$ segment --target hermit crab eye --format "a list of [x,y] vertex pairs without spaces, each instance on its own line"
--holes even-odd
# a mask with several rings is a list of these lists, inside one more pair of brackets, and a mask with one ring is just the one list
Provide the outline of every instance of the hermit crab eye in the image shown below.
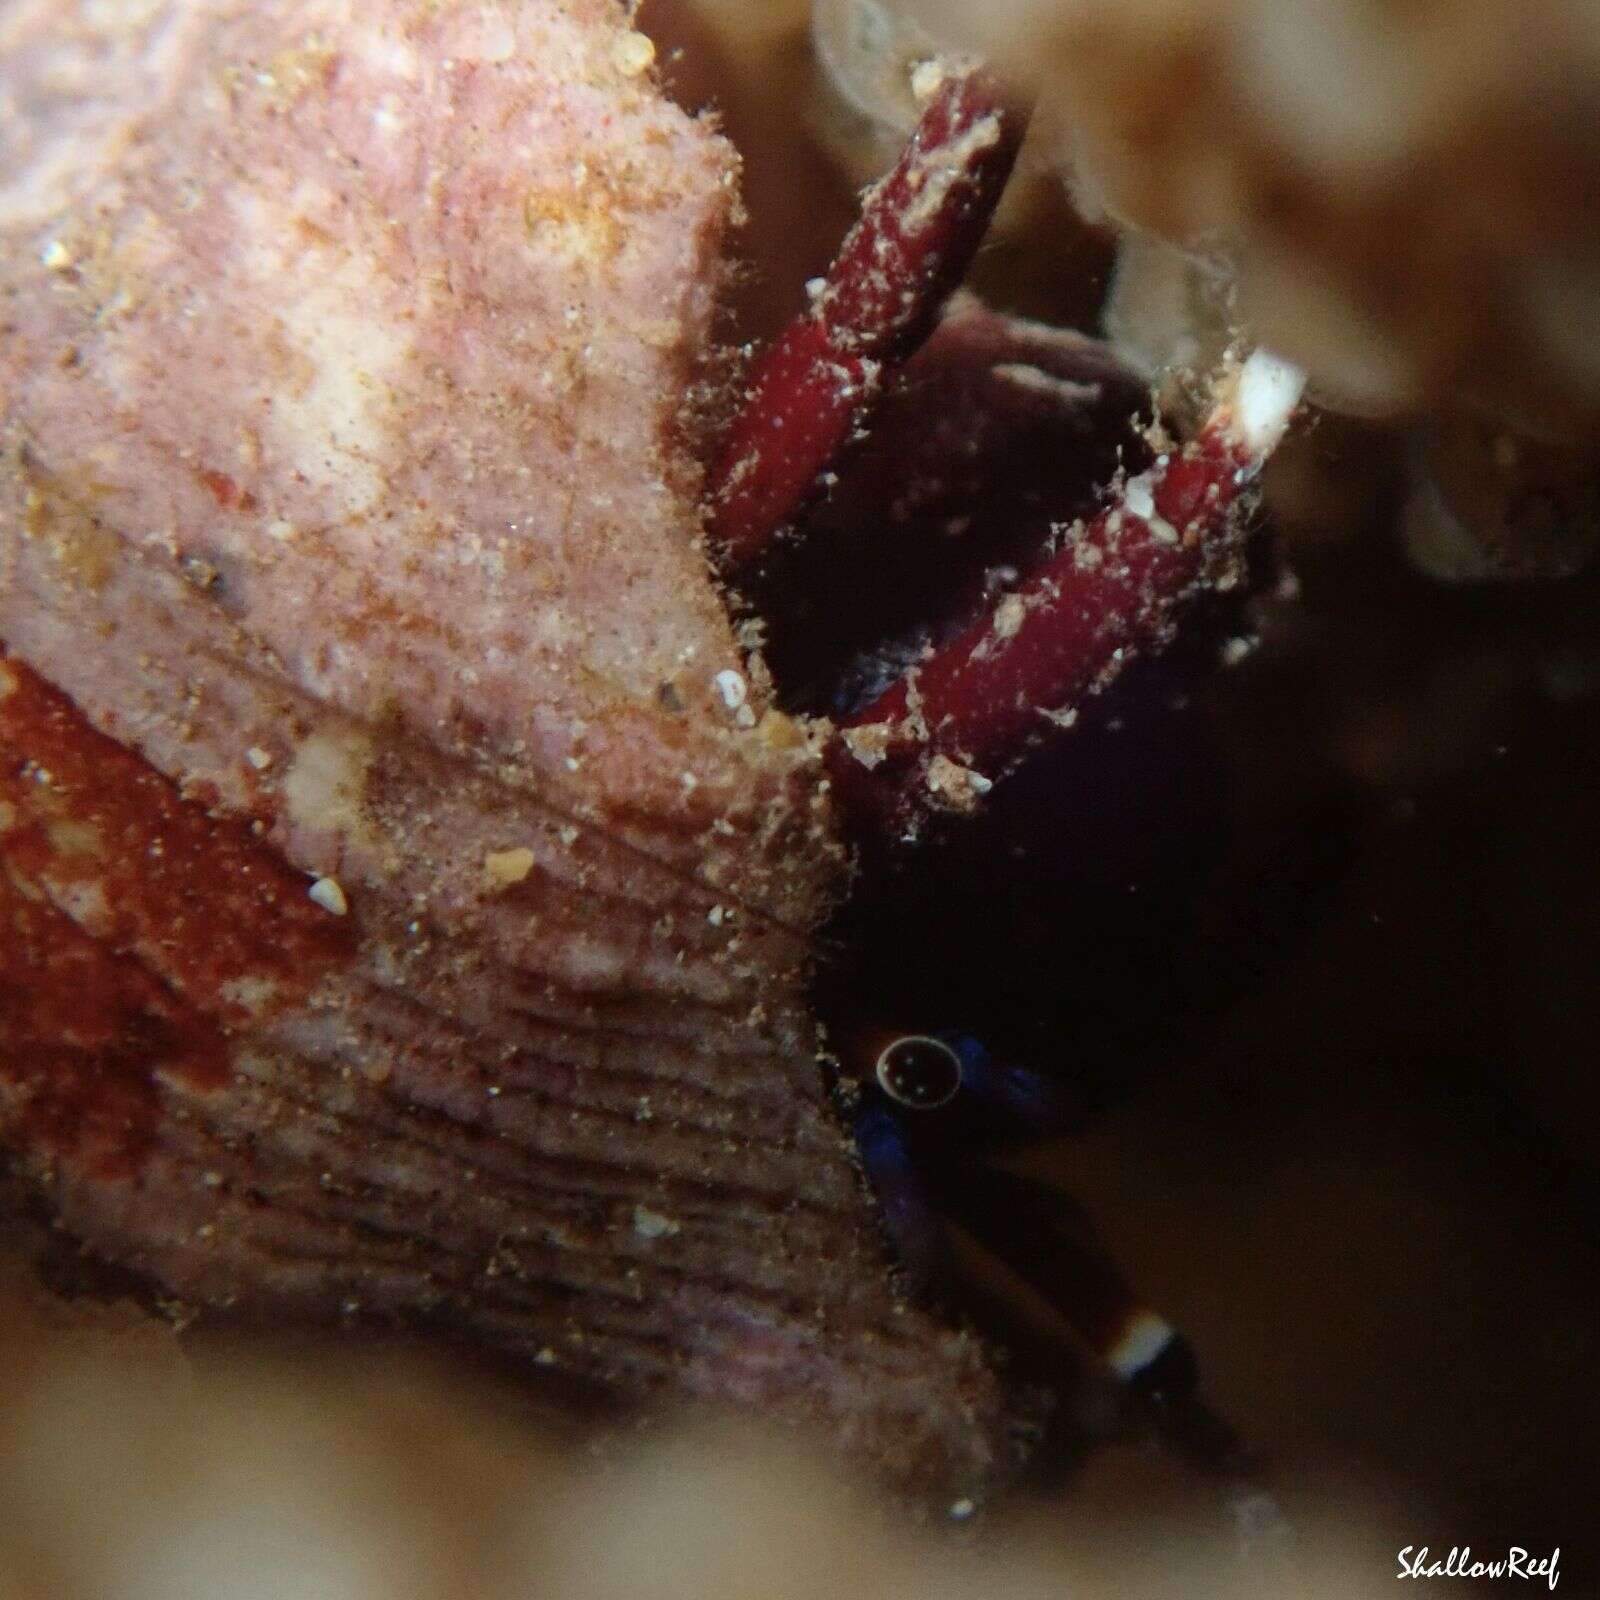
[[944,1040],[924,1035],[905,1035],[894,1040],[881,1051],[875,1063],[875,1076],[885,1093],[902,1105],[919,1110],[936,1109],[947,1105],[958,1094],[962,1081],[962,1063],[956,1051]]

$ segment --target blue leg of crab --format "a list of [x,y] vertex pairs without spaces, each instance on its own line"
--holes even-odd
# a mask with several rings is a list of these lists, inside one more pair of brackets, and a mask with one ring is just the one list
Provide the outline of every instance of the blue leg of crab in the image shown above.
[[926,1186],[911,1153],[899,1115],[884,1095],[867,1091],[855,1115],[853,1129],[866,1173],[877,1197],[884,1220],[907,1273],[926,1291],[945,1292],[950,1282],[948,1243],[942,1223],[933,1209]]

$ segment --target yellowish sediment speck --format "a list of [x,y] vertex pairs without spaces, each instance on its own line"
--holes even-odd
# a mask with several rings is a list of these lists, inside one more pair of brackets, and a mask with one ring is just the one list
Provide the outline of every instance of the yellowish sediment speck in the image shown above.
[[653,41],[645,34],[634,31],[625,34],[618,40],[614,50],[614,60],[619,71],[626,77],[637,77],[650,69],[656,59],[656,48]]
[[484,860],[485,871],[491,882],[500,887],[509,887],[524,881],[530,874],[535,864],[535,855],[528,847],[518,847],[489,853]]

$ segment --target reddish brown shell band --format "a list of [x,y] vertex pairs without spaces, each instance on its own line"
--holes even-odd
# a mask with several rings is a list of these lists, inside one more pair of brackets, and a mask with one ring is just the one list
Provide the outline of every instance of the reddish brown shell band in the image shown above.
[[161,1112],[163,1080],[200,1090],[219,1088],[229,1077],[232,1031],[301,998],[353,953],[352,929],[311,901],[307,876],[290,868],[242,822],[212,815],[129,750],[94,729],[66,697],[0,649],[0,1104],[9,1103],[27,1146],[100,1177],[134,1172]]
[[898,164],[866,197],[864,209],[807,311],[790,325],[755,366],[743,406],[734,418],[708,478],[710,544],[728,572],[757,558],[815,497],[840,452],[860,427],[883,386],[885,371],[902,361],[928,336],[945,301],[964,277],[1010,174],[1026,119],[1006,106],[996,81],[981,69],[948,73],[932,94],[920,123]]

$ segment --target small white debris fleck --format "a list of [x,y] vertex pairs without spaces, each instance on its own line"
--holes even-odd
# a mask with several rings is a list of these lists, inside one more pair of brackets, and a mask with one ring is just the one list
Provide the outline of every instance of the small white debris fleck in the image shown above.
[[966,1520],[974,1514],[977,1508],[975,1503],[970,1497],[961,1497],[953,1502],[949,1508],[949,1516],[955,1520]]
[[827,278],[819,276],[808,280],[804,286],[805,292],[809,300],[814,302],[822,295],[827,286]]
[[1246,360],[1238,376],[1231,431],[1236,439],[1257,459],[1263,459],[1272,452],[1285,433],[1305,387],[1306,376],[1297,366],[1263,349],[1258,349]]
[[680,781],[685,792],[691,792],[698,787],[699,781],[694,773],[686,770],[680,774]]
[[1019,633],[1026,618],[1026,605],[1018,595],[1009,595],[1000,604],[994,613],[993,633],[1000,640],[1011,639]]
[[73,258],[69,250],[61,240],[57,239],[47,244],[41,252],[41,263],[48,270],[55,272],[64,272],[73,266]]
[[726,669],[717,673],[713,681],[719,695],[728,710],[735,711],[745,704],[748,692],[745,679],[738,671]]
[[629,31],[618,40],[614,52],[614,60],[619,71],[626,77],[637,77],[649,69],[656,59],[656,48],[654,42],[646,35],[637,31]]
[[1178,531],[1159,513],[1155,497],[1158,486],[1163,480],[1159,469],[1152,469],[1127,480],[1122,497],[1123,505],[1128,513],[1144,522],[1154,537],[1163,542],[1174,543],[1179,541]]
[[555,1351],[547,1346],[540,1349],[533,1358],[536,1365],[544,1367],[554,1366],[558,1359]]
[[320,877],[310,886],[308,893],[311,900],[323,909],[336,916],[345,916],[349,910],[346,894],[337,880],[331,877]]
[[719,904],[708,911],[707,920],[713,927],[721,927],[726,919],[727,913],[724,907]]
[[1237,636],[1227,640],[1221,649],[1221,659],[1224,666],[1235,667],[1255,651],[1257,641],[1249,637]]
[[257,746],[252,746],[246,751],[245,758],[249,765],[258,771],[264,771],[271,766],[273,759],[271,752]]
[[919,104],[924,104],[936,94],[948,78],[948,72],[944,64],[937,58],[928,58],[916,63],[912,70],[910,84],[913,95]]
[[531,873],[535,864],[534,852],[526,847],[516,847],[502,851],[490,852],[484,859],[485,872],[493,883],[501,887],[510,887],[525,880]]
[[678,1234],[683,1226],[680,1222],[640,1205],[635,1205],[633,1212],[633,1230],[640,1237],[653,1240]]

